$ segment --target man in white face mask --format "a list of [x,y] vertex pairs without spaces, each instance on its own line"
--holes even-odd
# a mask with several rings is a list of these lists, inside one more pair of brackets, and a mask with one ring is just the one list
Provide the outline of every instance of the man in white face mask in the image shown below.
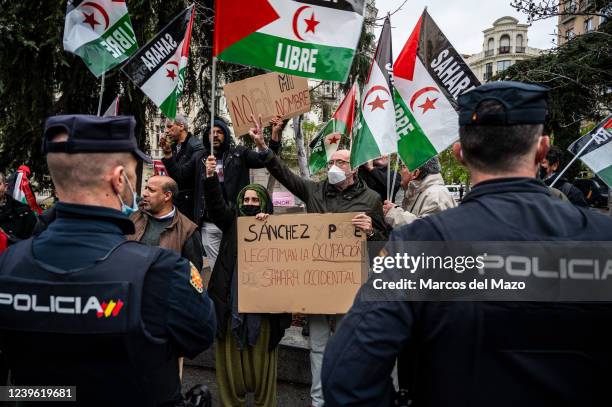
[[[248,132],[260,151],[260,157],[272,175],[284,186],[306,204],[306,208],[309,213],[334,213],[361,212],[351,220],[354,226],[362,230],[370,240],[386,240],[388,232],[384,222],[380,197],[377,193],[367,187],[363,181],[356,175],[357,170],[350,167],[350,152],[346,150],[339,150],[334,153],[328,163],[328,180],[318,182],[303,178],[291,171],[284,162],[269,149],[264,140],[261,121],[257,122],[253,117],[253,122],[258,124]],[[328,340],[331,336],[333,327],[339,328],[342,315],[309,315],[310,332],[312,385],[311,390],[311,404],[316,407],[324,406],[323,395],[321,385],[321,369],[324,351]]]

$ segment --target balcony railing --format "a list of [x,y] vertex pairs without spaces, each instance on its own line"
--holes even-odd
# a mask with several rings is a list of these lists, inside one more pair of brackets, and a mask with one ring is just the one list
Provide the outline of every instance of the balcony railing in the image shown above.
[[499,48],[499,54],[509,54],[510,52],[511,47],[509,46],[502,46],[500,47]]
[[494,49],[490,49],[492,50],[485,50],[485,57],[490,57],[494,55]]
[[580,2],[580,8],[579,6],[580,11],[589,11],[589,9],[593,8],[594,4],[595,3],[591,0],[583,0],[581,1]]
[[526,47],[522,47],[518,46],[517,45],[515,53],[525,53],[526,49]]

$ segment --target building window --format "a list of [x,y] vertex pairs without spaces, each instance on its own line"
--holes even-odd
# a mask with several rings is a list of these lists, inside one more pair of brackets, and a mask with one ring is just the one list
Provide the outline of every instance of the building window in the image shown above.
[[493,64],[491,63],[487,63],[485,66],[484,80],[487,81],[491,79],[493,75]]
[[586,33],[590,32],[594,30],[593,18],[588,18],[588,19],[584,21],[584,32]]
[[569,41],[576,37],[576,35],[573,28],[574,27],[567,29],[566,34],[566,40]]
[[566,0],[565,11],[565,12],[572,13],[576,12],[577,10],[577,1],[575,0],[568,0],[567,2]]
[[510,60],[503,60],[497,62],[497,72],[499,73],[505,70],[511,66],[512,64]]
[[507,35],[503,35],[500,39],[500,43],[499,54],[506,54],[510,53],[510,37]]
[[486,50],[485,51],[485,57],[490,57],[494,55],[494,39],[492,38],[491,37],[488,41]]
[[525,51],[525,49],[523,37],[520,33],[516,38],[516,53],[524,53]]

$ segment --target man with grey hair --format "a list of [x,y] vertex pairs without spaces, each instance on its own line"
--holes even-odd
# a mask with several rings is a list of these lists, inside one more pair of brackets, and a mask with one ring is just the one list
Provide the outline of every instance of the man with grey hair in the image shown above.
[[201,141],[192,135],[189,131],[189,123],[187,118],[182,115],[177,115],[174,120],[166,119],[164,136],[160,140],[159,145],[162,147],[164,156],[162,161],[167,170],[170,177],[175,180],[178,185],[179,190],[178,194],[174,197],[174,202],[179,211],[196,223],[200,220],[195,218],[194,211],[194,197],[196,180],[195,178],[198,152],[204,149]]
[[409,171],[407,167],[403,165],[400,173],[402,178],[401,185],[405,191],[405,195],[401,208],[390,201],[385,201],[383,208],[385,215],[385,221],[393,228],[408,224],[419,218],[443,211],[457,206],[455,201],[446,187],[443,179],[440,173],[441,169],[440,163],[438,158],[434,157],[413,172]]

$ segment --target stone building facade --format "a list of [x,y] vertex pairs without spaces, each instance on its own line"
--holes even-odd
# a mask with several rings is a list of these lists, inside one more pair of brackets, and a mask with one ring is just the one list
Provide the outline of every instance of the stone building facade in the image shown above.
[[484,35],[483,48],[482,52],[472,55],[465,55],[464,58],[480,81],[484,83],[488,81],[496,74],[506,69],[515,63],[519,61],[539,56],[542,50],[528,46],[528,24],[520,24],[517,19],[509,16],[505,16],[495,21],[491,27],[483,31]]

